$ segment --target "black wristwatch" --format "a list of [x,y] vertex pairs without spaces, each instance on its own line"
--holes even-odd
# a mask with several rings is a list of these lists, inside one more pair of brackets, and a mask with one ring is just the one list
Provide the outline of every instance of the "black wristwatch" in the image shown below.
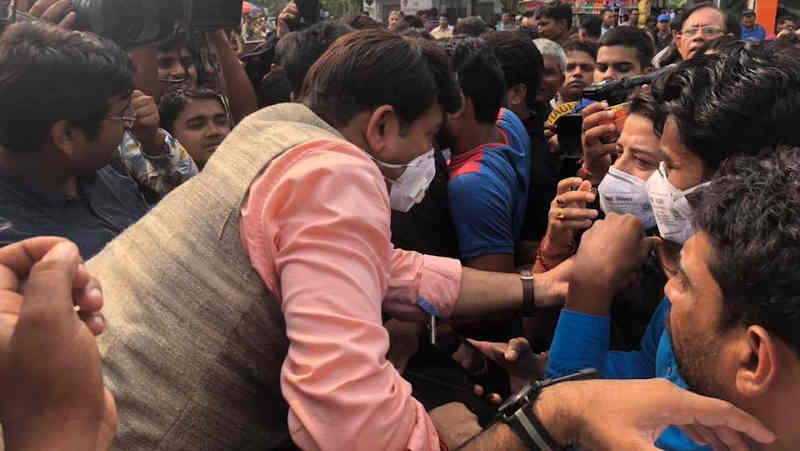
[[596,378],[598,373],[594,368],[588,368],[573,374],[558,378],[533,382],[526,385],[517,393],[513,395],[498,408],[497,419],[509,425],[529,449],[536,451],[558,451],[567,449],[556,442],[534,414],[531,407],[544,388],[563,382],[591,379]]

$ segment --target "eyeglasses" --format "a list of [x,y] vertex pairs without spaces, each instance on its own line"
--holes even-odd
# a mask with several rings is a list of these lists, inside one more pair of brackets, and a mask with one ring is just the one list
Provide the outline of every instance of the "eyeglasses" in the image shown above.
[[126,128],[133,128],[134,125],[137,119],[135,116],[107,116],[106,119],[112,120],[116,120],[121,121],[125,124]]
[[712,37],[719,36],[725,32],[720,28],[712,26],[705,26],[703,27],[693,27],[682,31],[681,34],[685,36],[690,38],[694,36],[699,32],[705,37]]

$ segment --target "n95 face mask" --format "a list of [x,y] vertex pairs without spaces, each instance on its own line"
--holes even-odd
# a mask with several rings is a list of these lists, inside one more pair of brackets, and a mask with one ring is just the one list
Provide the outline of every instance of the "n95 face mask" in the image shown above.
[[432,148],[430,151],[417,157],[406,165],[401,165],[386,163],[373,158],[379,166],[390,168],[400,168],[405,167],[405,170],[400,177],[394,180],[385,177],[390,185],[390,192],[391,208],[396,211],[407,212],[415,205],[423,200],[428,187],[433,180],[436,174],[434,151]]
[[686,197],[697,190],[709,184],[709,181],[683,191],[676,188],[668,181],[666,174],[666,164],[662,161],[658,168],[647,181],[648,192],[658,228],[662,238],[683,245],[696,231],[692,222],[693,210]]
[[646,182],[629,174],[619,170],[612,166],[598,187],[600,208],[604,213],[633,214],[640,218],[645,229],[650,229],[656,225],[656,220],[651,205]]

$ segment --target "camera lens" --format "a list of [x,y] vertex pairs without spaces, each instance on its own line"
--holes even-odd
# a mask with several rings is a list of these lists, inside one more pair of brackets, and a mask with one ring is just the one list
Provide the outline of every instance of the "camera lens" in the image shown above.
[[179,18],[172,15],[166,16],[162,13],[162,2],[171,0],[73,0],[73,8],[77,15],[76,24],[78,28],[88,30],[113,40],[119,45],[127,49],[149,44],[165,38],[173,29],[175,20]]

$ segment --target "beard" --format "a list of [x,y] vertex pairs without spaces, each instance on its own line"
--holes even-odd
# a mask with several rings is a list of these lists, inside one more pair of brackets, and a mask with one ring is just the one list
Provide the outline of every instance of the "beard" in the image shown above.
[[722,383],[716,377],[720,368],[721,344],[721,338],[712,332],[683,333],[679,331],[674,331],[671,325],[671,317],[667,317],[666,322],[666,329],[669,333],[673,352],[678,368],[679,373],[692,391],[701,395],[725,400],[726,398]]

